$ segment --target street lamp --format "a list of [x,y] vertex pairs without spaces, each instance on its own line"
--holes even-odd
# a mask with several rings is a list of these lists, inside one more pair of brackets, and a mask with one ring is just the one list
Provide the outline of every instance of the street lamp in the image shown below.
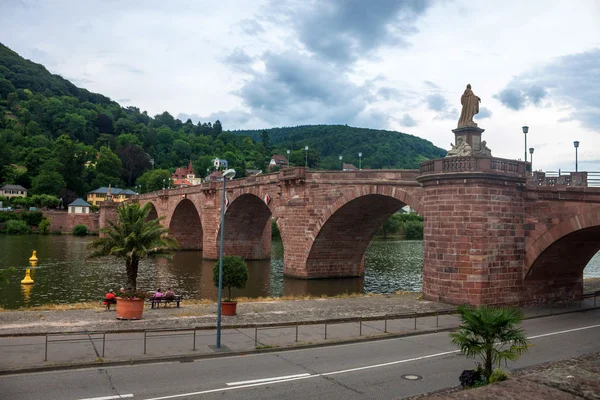
[[342,171],[343,169],[342,155],[340,155],[339,158],[341,166]]
[[166,186],[165,187],[166,179],[167,178],[163,178],[163,190],[165,190]]
[[216,348],[220,350],[221,344],[221,315],[222,293],[223,267],[223,253],[224,231],[224,218],[225,210],[226,188],[226,182],[227,178],[232,179],[235,177],[236,171],[233,169],[228,169],[223,172],[223,187],[221,207],[221,229],[220,242],[219,271],[218,292],[217,329]]
[[575,172],[578,172],[578,153],[579,141],[574,141],[574,146],[576,151],[575,168]]
[[531,161],[531,173],[533,177],[533,158],[534,148],[532,147],[533,148],[529,148],[529,150]]
[[527,162],[527,135],[529,127],[527,126],[523,126],[522,129],[524,134],[525,142],[525,152],[524,161]]
[[291,152],[288,148],[287,152],[288,160],[288,168],[290,165],[290,152]]
[[359,159],[359,170],[362,170],[362,166],[361,162],[362,156],[362,152],[360,152],[358,153]]
[[307,168],[308,166],[307,155],[309,148],[309,146],[305,146],[304,151],[305,149],[305,167]]

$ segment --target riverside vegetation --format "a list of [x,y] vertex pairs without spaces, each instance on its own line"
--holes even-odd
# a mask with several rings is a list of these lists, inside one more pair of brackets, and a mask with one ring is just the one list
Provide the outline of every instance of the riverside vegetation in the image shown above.
[[[132,188],[139,185],[143,193],[163,188],[163,180],[169,180],[174,169],[192,162],[197,175],[204,176],[210,171],[215,157],[229,160],[229,167],[236,169],[238,177],[243,177],[248,169],[265,170],[272,154],[284,154],[291,148],[291,164],[304,166],[307,155],[309,168],[339,169],[338,156],[343,154],[345,162],[358,163],[357,152],[363,152],[362,168],[417,168],[421,161],[446,155],[444,150],[436,147],[430,142],[414,136],[398,132],[357,128],[340,125],[299,126],[255,131],[225,131],[221,121],[195,123],[189,119],[183,122],[167,112],[152,116],[136,107],[123,107],[108,97],[79,88],[60,76],[51,74],[43,66],[24,59],[0,43],[0,184],[19,184],[29,189],[31,194],[45,194],[61,198],[67,204],[91,190],[108,185]],[[310,146],[308,153],[304,153],[304,145]]]

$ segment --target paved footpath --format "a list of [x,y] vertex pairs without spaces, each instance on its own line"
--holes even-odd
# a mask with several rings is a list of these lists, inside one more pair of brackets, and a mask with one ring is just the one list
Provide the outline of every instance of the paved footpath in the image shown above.
[[[115,311],[106,311],[100,305],[97,309],[54,311],[0,311],[0,374],[38,370],[138,362],[148,362],[173,359],[211,357],[301,346],[309,346],[404,335],[411,335],[453,329],[458,325],[458,316],[447,313],[455,307],[446,304],[419,300],[416,292],[396,295],[383,295],[349,298],[273,301],[238,303],[238,316],[223,316],[221,349],[216,349],[216,304],[187,304],[184,300],[180,308],[171,307],[156,309],[145,308],[143,319],[138,321],[122,321],[115,319]],[[527,318],[594,308],[594,298],[562,306],[529,308],[523,310]]]

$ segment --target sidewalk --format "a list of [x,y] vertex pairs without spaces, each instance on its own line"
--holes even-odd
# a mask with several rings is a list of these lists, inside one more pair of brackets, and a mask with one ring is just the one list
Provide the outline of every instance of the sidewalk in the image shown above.
[[[418,300],[418,293],[370,296],[363,297],[238,303],[238,316],[222,317],[222,349],[215,349],[216,337],[216,304],[202,305],[182,303],[181,308],[145,309],[143,321],[122,321],[115,319],[115,311],[106,311],[99,304],[98,309],[58,311],[0,311],[0,353],[3,360],[0,373],[84,366],[189,358],[213,357],[222,354],[228,355],[301,346],[310,346],[404,335],[411,335],[452,329],[458,325],[458,316],[446,314],[455,307],[441,303]],[[595,307],[591,298],[581,302],[552,308],[545,307],[523,309],[528,318]]]

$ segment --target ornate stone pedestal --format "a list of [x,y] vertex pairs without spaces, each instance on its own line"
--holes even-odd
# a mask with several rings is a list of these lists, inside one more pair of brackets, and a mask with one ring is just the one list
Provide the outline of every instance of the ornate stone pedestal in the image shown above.
[[486,130],[476,127],[472,127],[462,127],[452,130],[455,135],[455,143],[460,143],[459,137],[461,137],[463,142],[467,142],[472,149],[475,154],[481,151],[481,135]]

